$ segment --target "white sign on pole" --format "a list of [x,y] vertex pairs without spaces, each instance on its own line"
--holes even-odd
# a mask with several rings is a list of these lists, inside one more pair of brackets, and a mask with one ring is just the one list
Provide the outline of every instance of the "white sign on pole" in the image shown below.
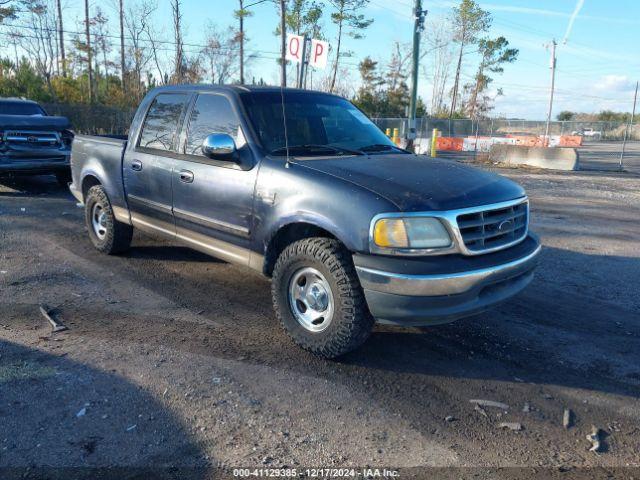
[[304,37],[299,35],[295,35],[289,34],[287,37],[287,41],[286,60],[297,62],[301,62],[302,60],[304,45]]
[[316,68],[325,68],[328,60],[329,46],[328,42],[312,39],[311,44],[311,50],[308,64]]

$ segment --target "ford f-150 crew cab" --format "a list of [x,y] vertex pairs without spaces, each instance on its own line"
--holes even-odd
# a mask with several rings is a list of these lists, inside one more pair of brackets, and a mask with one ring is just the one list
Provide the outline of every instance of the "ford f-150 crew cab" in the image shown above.
[[15,174],[26,175],[55,174],[59,183],[66,187],[71,180],[69,161],[73,134],[69,129],[70,125],[68,119],[63,117],[49,116],[43,108],[35,102],[17,98],[0,98],[0,174]]
[[368,336],[375,322],[415,326],[445,323],[480,311],[521,291],[531,280],[541,244],[528,230],[529,202],[522,187],[498,175],[455,162],[418,156],[396,147],[360,110],[341,97],[324,93],[290,89],[231,86],[180,86],[157,87],[144,98],[133,120],[128,138],[77,135],[72,146],[72,193],[84,205],[89,237],[98,250],[111,255],[128,249],[134,228],[175,240],[222,259],[254,269],[271,279],[274,310],[286,332],[302,347],[324,357],[335,357],[358,347]]

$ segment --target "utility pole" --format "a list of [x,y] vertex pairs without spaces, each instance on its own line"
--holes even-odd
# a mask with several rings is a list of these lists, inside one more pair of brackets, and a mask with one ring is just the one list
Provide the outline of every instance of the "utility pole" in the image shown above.
[[124,32],[124,9],[123,0],[119,0],[119,15],[120,37],[120,53],[121,75],[121,88],[124,94],[126,88],[125,81],[125,55]]
[[245,82],[244,81],[244,0],[239,0],[239,38],[240,46],[239,50],[240,56],[240,68],[239,72],[240,78],[240,83],[242,86]]
[[286,0],[280,0],[280,19],[281,41],[281,87],[287,87],[286,76]]
[[416,123],[417,93],[420,55],[419,51],[420,43],[420,35],[424,28],[424,19],[427,12],[422,10],[421,0],[415,0],[414,11],[415,19],[413,37],[413,53],[411,79],[411,94],[410,99],[407,132],[406,130],[407,148],[410,149],[413,147],[413,141],[416,137]]
[[92,61],[91,50],[90,29],[89,6],[88,0],[85,0],[85,27],[86,39],[87,55],[88,77],[88,81],[89,103],[93,103],[94,98],[93,91],[93,78]]
[[304,88],[304,79],[308,66],[307,45],[310,41],[307,36],[307,34],[304,34],[303,39],[303,43],[301,55],[301,60],[299,65],[298,76],[297,88],[301,89]]
[[624,140],[623,141],[621,153],[619,161],[619,168],[621,172],[623,168],[623,159],[625,152],[626,143],[628,136],[630,127],[634,126],[633,125],[635,114],[637,101],[638,89],[639,82],[637,80],[635,89],[633,105],[631,117],[629,121],[625,130]]
[[555,80],[556,58],[556,42],[554,38],[551,43],[551,62],[550,66],[551,70],[551,82],[550,93],[549,106],[546,125],[545,130],[545,135],[544,142],[545,146],[549,146],[549,135],[552,112],[554,92]]
[[64,41],[64,34],[62,14],[61,0],[57,0],[56,4],[57,8],[59,35],[60,52],[62,72],[63,77],[67,77],[66,59]]

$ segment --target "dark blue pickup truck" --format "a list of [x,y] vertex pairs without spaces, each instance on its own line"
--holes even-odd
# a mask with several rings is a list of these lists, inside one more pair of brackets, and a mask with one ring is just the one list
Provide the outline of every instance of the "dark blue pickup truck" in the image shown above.
[[49,116],[45,110],[35,102],[17,98],[0,98],[0,175],[7,174],[29,175],[50,174],[55,174],[59,183],[66,187],[71,180],[69,162],[73,133],[69,130],[70,126],[68,119],[64,117]]
[[529,202],[522,187],[495,174],[450,161],[415,155],[396,147],[362,112],[343,98],[325,93],[288,89],[235,86],[184,86],[155,88],[144,99],[135,116],[128,138],[77,135],[72,148],[72,193],[85,207],[89,237],[98,250],[111,255],[128,249],[134,228],[176,240],[203,252],[255,270],[272,279],[273,304],[280,323],[297,344],[321,356],[336,357],[358,347],[368,336],[375,322],[414,326],[433,325],[476,313],[521,291],[531,280],[541,244],[528,230]]

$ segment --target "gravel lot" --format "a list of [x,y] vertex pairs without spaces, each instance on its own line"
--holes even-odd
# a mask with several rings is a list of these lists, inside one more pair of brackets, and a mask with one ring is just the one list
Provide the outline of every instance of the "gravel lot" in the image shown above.
[[[296,348],[279,328],[272,312],[268,281],[251,272],[183,248],[135,234],[133,250],[121,257],[102,257],[91,248],[81,215],[71,196],[47,177],[0,182],[0,466],[7,476],[36,478],[46,466],[48,478],[68,478],[88,467],[136,467],[166,478],[212,478],[219,467],[405,467],[406,474],[423,475],[429,467],[475,467],[428,470],[431,475],[454,478],[537,478],[639,474],[640,428],[640,176],[630,173],[555,173],[500,169],[502,173],[524,184],[532,201],[532,226],[546,245],[536,279],[526,291],[493,311],[448,325],[425,329],[377,328],[365,347],[335,362],[318,359]],[[54,334],[37,309],[44,302],[70,330]],[[602,452],[591,452],[586,436],[594,425],[601,430]],[[473,409],[472,398],[505,402],[510,408]],[[563,409],[572,410],[571,427],[563,428]],[[500,427],[502,422],[520,422],[520,432]],[[517,473],[499,467],[520,467]]]

